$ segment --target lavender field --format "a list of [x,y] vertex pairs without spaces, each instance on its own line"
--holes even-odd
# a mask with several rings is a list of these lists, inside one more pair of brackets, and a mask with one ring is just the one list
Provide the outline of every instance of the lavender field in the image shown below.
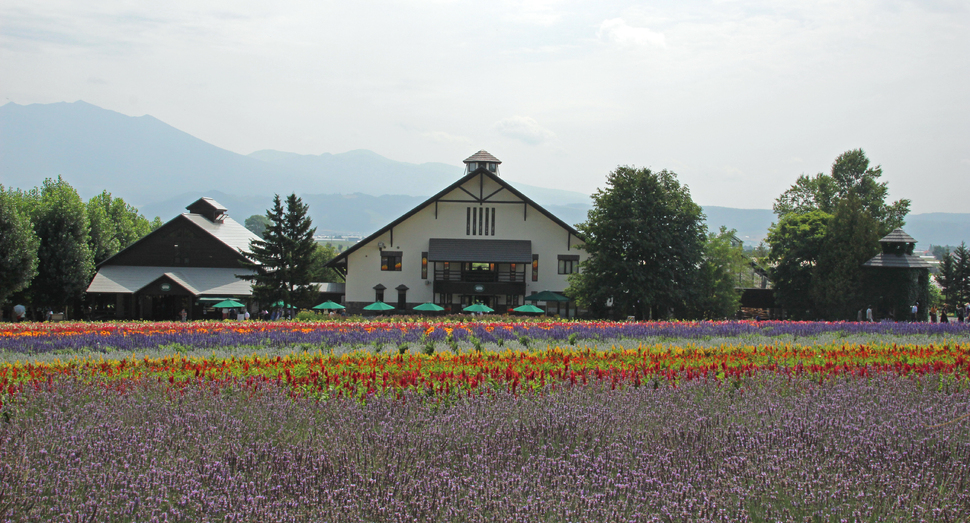
[[279,389],[222,388],[215,393],[201,386],[179,395],[148,381],[122,393],[69,380],[52,381],[5,407],[0,426],[0,517],[5,521],[327,521],[374,522],[699,521],[970,521],[970,425],[965,421],[930,429],[968,412],[967,382],[940,375],[871,377],[817,380],[760,374],[742,381],[704,380],[613,390],[605,385],[571,386],[517,395],[498,393],[441,400],[410,393],[404,400],[376,396],[364,402],[296,400]]

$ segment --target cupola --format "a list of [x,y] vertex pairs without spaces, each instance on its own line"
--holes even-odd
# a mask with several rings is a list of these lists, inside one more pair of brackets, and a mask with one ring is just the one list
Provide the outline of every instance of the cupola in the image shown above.
[[185,208],[191,213],[202,215],[210,221],[215,223],[222,222],[227,216],[227,209],[212,198],[203,197]]
[[479,169],[484,169],[497,175],[499,174],[498,167],[502,162],[498,159],[486,151],[481,150],[464,160],[466,167],[466,174],[471,173]]

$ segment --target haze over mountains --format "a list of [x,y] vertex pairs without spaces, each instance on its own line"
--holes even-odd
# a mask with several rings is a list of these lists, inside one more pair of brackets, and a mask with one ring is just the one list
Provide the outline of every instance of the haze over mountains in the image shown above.
[[[365,149],[338,154],[305,155],[268,150],[242,155],[209,144],[150,116],[131,117],[80,101],[72,103],[20,105],[9,103],[0,108],[0,183],[8,187],[28,188],[40,185],[44,178],[62,175],[86,199],[106,189],[139,208],[147,217],[159,216],[165,221],[184,211],[184,207],[202,195],[213,197],[228,208],[231,215],[240,221],[253,214],[263,214],[274,194],[298,193],[308,205],[318,233],[369,233],[402,214],[462,176],[461,157],[454,164],[432,163],[414,164],[395,161]],[[970,239],[970,214],[929,213],[909,216],[906,230],[923,244],[954,244]],[[758,243],[775,217],[770,210],[704,206],[710,229],[723,225],[736,229],[745,243]],[[589,194],[531,186],[509,177],[509,182],[568,223],[584,222],[590,203]]]

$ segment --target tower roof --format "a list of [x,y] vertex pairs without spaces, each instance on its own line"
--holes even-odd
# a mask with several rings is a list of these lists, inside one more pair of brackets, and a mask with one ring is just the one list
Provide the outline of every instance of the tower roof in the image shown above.
[[893,231],[881,239],[880,238],[880,243],[916,243],[917,241],[909,235],[900,228],[898,228]]
[[465,159],[463,163],[478,162],[485,162],[502,163],[501,161],[486,151],[485,150],[481,150],[476,153],[469,157],[470,158]]

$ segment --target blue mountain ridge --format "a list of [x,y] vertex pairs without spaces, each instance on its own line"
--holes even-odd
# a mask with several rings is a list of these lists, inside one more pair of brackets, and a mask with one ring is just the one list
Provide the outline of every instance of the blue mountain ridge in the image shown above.
[[[86,199],[106,189],[139,208],[147,216],[171,219],[199,196],[211,196],[230,209],[230,214],[240,221],[253,214],[264,214],[274,194],[298,193],[310,207],[311,215],[320,233],[368,234],[397,217],[460,177],[463,166],[431,162],[418,164],[395,161],[365,149],[336,154],[307,155],[269,150],[243,155],[214,146],[148,115],[132,117],[79,101],[24,105],[8,103],[0,107],[0,183],[7,187],[27,188],[40,185],[45,178],[61,175]],[[908,216],[906,230],[924,245],[955,244],[970,240],[970,214],[928,213]],[[708,227],[714,231],[722,225],[733,228],[746,244],[758,244],[765,236],[774,216],[770,210],[704,206]],[[590,206],[589,194],[532,186],[510,178],[513,185],[571,225],[584,221]]]

